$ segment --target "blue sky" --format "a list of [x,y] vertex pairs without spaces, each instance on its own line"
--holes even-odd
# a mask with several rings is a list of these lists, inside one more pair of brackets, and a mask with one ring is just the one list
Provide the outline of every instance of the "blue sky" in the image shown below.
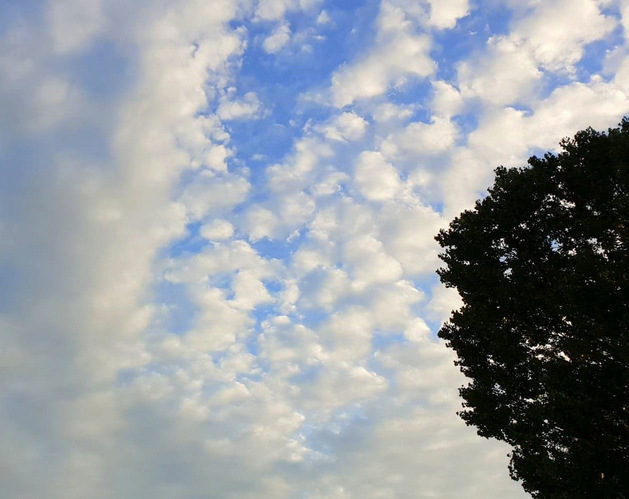
[[629,112],[629,4],[622,0],[376,0],[353,4],[321,0],[65,0],[0,2],[0,309],[0,452],[2,497],[100,498],[119,497],[321,498],[524,497],[521,487],[507,477],[507,446],[480,438],[455,415],[460,406],[456,389],[466,382],[453,364],[454,356],[435,335],[440,325],[459,304],[457,293],[438,284],[436,232],[485,193],[497,165],[522,166],[530,154],[555,149],[560,139],[588,126],[605,130]]

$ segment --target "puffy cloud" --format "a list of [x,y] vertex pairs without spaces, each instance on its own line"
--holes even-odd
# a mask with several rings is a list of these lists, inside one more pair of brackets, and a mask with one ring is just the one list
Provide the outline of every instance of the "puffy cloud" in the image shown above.
[[413,114],[413,106],[402,106],[394,104],[390,102],[385,102],[377,105],[373,111],[373,117],[376,122],[382,123],[386,123],[404,121],[410,118]]
[[575,64],[583,57],[585,45],[608,36],[617,23],[614,18],[603,14],[597,2],[593,0],[579,0],[578,5],[565,0],[554,0],[550,2],[534,3],[532,10],[524,10],[524,14],[519,17],[509,34],[493,37],[488,40],[487,53],[478,54],[473,60],[462,63],[459,69],[459,84],[463,95],[476,96],[498,105],[519,104],[534,97],[542,87],[544,71],[573,73]]
[[415,306],[423,300],[423,293],[413,286],[409,281],[401,280],[372,289],[368,296],[367,302],[371,315],[373,323],[373,329],[377,331],[381,334],[399,333],[408,329],[415,319],[413,309]]
[[[98,31],[113,24],[92,2],[50,2],[54,48],[67,54],[87,48],[93,36],[120,36],[132,54],[137,47],[137,74],[132,86],[106,97],[82,92],[74,75],[47,50],[47,32],[34,24],[22,26],[26,33],[43,52],[32,54],[43,63],[23,68],[22,76],[31,85],[11,87],[16,100],[33,103],[21,110],[23,122],[41,123],[40,118],[62,109],[37,135],[14,135],[11,140],[38,153],[7,162],[12,191],[2,183],[2,212],[15,214],[9,219],[3,215],[1,226],[12,234],[11,244],[2,248],[2,267],[11,269],[16,286],[2,298],[14,303],[10,311],[3,306],[3,351],[11,352],[12,362],[2,363],[3,399],[0,425],[11,434],[0,446],[0,458],[9,464],[3,490],[12,496],[88,497],[107,489],[114,495],[136,495],[132,490],[142,486],[142,479],[125,487],[114,463],[124,463],[127,445],[114,436],[130,425],[115,382],[120,371],[144,365],[152,359],[142,338],[154,318],[155,307],[146,302],[147,291],[154,280],[152,262],[158,250],[183,233],[187,219],[181,205],[170,198],[173,183],[196,151],[179,145],[194,142],[190,133],[203,124],[195,116],[207,103],[204,91],[209,66],[219,73],[227,70],[226,60],[240,50],[240,36],[227,33],[220,28],[234,13],[226,4],[217,5],[213,12],[197,10],[194,24],[186,24],[185,14],[193,4],[157,14],[169,18],[168,35],[151,22],[129,21],[118,27],[125,32]],[[194,56],[191,40],[207,32]],[[32,85],[45,80],[37,99],[33,99]],[[74,106],[72,93],[81,94],[86,106]],[[90,113],[96,109],[104,110],[98,122]],[[24,300],[31,302],[30,313],[24,315]],[[157,398],[159,385],[150,393]],[[29,230],[18,229],[23,222]],[[84,418],[95,413],[99,418]]]
[[243,228],[251,240],[256,241],[265,237],[269,238],[273,237],[279,224],[279,221],[277,217],[271,210],[258,206],[256,206],[248,210],[243,226]]
[[255,92],[247,92],[241,100],[235,99],[233,100],[230,98],[234,91],[228,91],[228,97],[222,99],[216,113],[219,118],[223,120],[230,120],[248,118],[256,115],[260,110],[261,105]]
[[277,192],[289,192],[304,188],[317,177],[317,169],[321,161],[329,157],[332,154],[330,146],[315,137],[307,136],[297,141],[294,147],[294,153],[288,157],[284,163],[271,165],[267,170],[268,184],[271,190]]
[[442,1],[430,0],[424,0],[419,2],[410,0],[386,0],[385,4],[401,9],[408,15],[420,22],[425,26],[440,29],[453,28],[456,24],[457,20],[467,15],[469,11],[469,4],[468,0],[446,0]]
[[492,37],[488,42],[487,52],[478,54],[473,60],[464,61],[459,67],[458,76],[459,87],[464,97],[477,97],[498,105],[513,104],[532,97],[535,93],[542,77],[542,73],[530,51],[524,50],[512,40],[505,36]]
[[259,0],[256,10],[256,15],[259,19],[266,20],[276,20],[282,18],[286,12],[291,11],[303,10],[307,11],[315,8],[320,2],[320,0]]
[[600,76],[593,76],[588,83],[577,83],[554,90],[548,98],[541,102],[535,110],[535,114],[528,118],[529,125],[528,134],[529,144],[536,144],[543,148],[552,148],[557,141],[568,133],[590,126],[599,129],[604,129],[620,120],[624,110],[629,104],[629,92],[622,78],[621,69],[614,82],[606,83]]
[[315,209],[315,203],[309,195],[302,191],[298,191],[293,194],[285,194],[277,196],[264,204],[256,205],[248,209],[241,221],[241,227],[251,240],[256,241],[263,238],[274,239],[278,238],[287,239],[299,231],[300,227],[311,217]]
[[442,218],[432,209],[426,206],[418,205],[404,205],[397,204],[384,207],[379,216],[380,237],[388,251],[398,260],[405,270],[406,275],[412,275],[433,272],[438,265],[436,257],[437,247],[433,239],[438,230],[443,224]]
[[354,238],[345,244],[343,252],[345,260],[351,269],[352,285],[356,290],[360,290],[372,284],[395,281],[402,276],[402,269],[400,263],[395,259],[386,253],[381,242],[370,235]]
[[[312,383],[303,386],[304,396],[304,402],[307,409],[315,410],[321,418],[329,417],[330,412],[340,407],[349,406],[377,396],[386,390],[387,382],[383,377],[365,367],[344,363],[339,363],[335,365],[328,365],[325,369],[320,371]],[[353,350],[349,344],[347,353]]]
[[458,19],[459,19],[467,15],[469,11],[469,5],[468,0],[452,0],[446,1],[430,0],[430,23],[431,25],[441,29],[454,27]]
[[525,50],[530,52],[538,64],[552,71],[564,70],[573,71],[574,64],[580,60],[587,44],[604,37],[612,31],[616,24],[615,18],[602,14],[598,1],[593,0],[554,0],[537,4],[534,13],[526,17],[515,26],[510,35],[511,39]]
[[240,176],[227,174],[218,176],[208,170],[203,170],[191,184],[187,185],[181,196],[180,201],[186,208],[191,220],[201,219],[209,215],[231,209],[236,205],[244,200],[250,188],[249,182]]
[[415,34],[413,24],[401,9],[383,1],[378,21],[378,33],[375,45],[366,55],[355,62],[342,68],[333,75],[331,90],[334,104],[340,108],[352,104],[355,100],[376,97],[386,92],[390,86],[401,86],[411,77],[419,78],[428,76],[434,72],[436,65],[429,55],[431,45],[429,36]]
[[324,10],[323,9],[317,17],[317,24],[324,25],[330,23],[331,21],[329,14]]
[[294,365],[309,366],[320,364],[326,356],[317,334],[312,330],[300,324],[294,325],[287,316],[277,316],[263,323],[263,331],[259,339],[261,357],[271,363],[273,370],[283,375],[289,375],[294,374]]
[[451,85],[443,81],[434,81],[432,84],[434,95],[431,108],[436,115],[446,117],[450,117],[458,113],[463,104],[463,100],[459,91]]
[[607,83],[595,75],[587,84],[578,82],[555,89],[546,99],[531,103],[534,109],[529,113],[510,107],[489,111],[476,128],[468,137],[469,148],[457,148],[452,154],[452,169],[442,177],[441,182],[448,216],[454,215],[472,203],[491,182],[491,172],[498,165],[517,166],[525,163],[528,151],[534,148],[554,149],[562,138],[588,126],[603,128],[620,120],[623,113],[618,109],[627,109],[629,105],[628,95],[614,82]]
[[207,282],[210,276],[217,274],[233,273],[243,270],[254,272],[254,276],[260,279],[271,275],[273,267],[271,262],[261,257],[246,241],[236,240],[220,244],[216,244],[186,258],[173,259],[169,261],[169,265],[165,276],[170,282],[198,284]]
[[348,175],[342,172],[332,171],[310,187],[310,192],[315,196],[325,196],[337,193],[342,189],[342,185],[349,179]]
[[326,138],[333,140],[344,141],[354,141],[362,138],[368,127],[368,123],[360,116],[352,112],[346,112],[341,114],[329,125],[322,128],[322,131]]
[[391,199],[397,195],[400,189],[401,185],[398,173],[393,166],[386,162],[382,154],[374,151],[367,151],[362,153],[359,157],[356,165],[354,177],[355,183],[360,193],[368,199],[374,201],[383,201]]
[[[201,312],[196,318],[192,327],[185,335],[182,340],[185,346],[192,351],[199,352],[209,352],[222,351],[234,345],[239,336],[245,335],[253,323],[247,312],[240,307],[236,300],[230,300],[222,289],[215,288],[205,289],[199,286],[194,286],[191,290],[191,296],[193,303],[198,306]],[[252,300],[244,305],[257,302],[256,296]],[[248,284],[240,282],[240,290]],[[253,282],[254,291],[259,291]],[[263,302],[266,297],[262,296]]]
[[225,220],[220,219],[216,219],[208,223],[203,225],[200,230],[200,234],[205,238],[212,240],[222,240],[229,239],[233,236],[234,232],[234,228],[232,224]]
[[263,303],[267,303],[273,301],[270,295],[262,282],[254,276],[251,272],[244,271],[239,273],[235,276],[232,288],[235,295],[233,300],[235,305],[239,308],[246,310],[250,310]]
[[268,53],[275,53],[279,51],[289,42],[291,34],[290,28],[288,24],[282,24],[269,36],[264,40],[263,45],[264,50]]
[[431,123],[416,122],[411,123],[398,133],[392,134],[385,139],[381,145],[381,149],[384,155],[389,158],[399,158],[404,156],[416,159],[422,156],[427,156],[444,152],[452,148],[458,135],[457,127],[449,120],[444,118],[434,117]]

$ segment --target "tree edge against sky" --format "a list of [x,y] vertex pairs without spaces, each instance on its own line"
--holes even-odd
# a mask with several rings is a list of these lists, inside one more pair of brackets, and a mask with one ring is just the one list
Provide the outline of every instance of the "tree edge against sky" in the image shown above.
[[458,355],[457,366],[472,381],[460,389],[464,409],[458,414],[483,437],[500,439],[512,445],[510,475],[535,497],[618,497],[629,488],[629,354],[627,328],[629,321],[629,230],[629,118],[624,118],[618,127],[601,133],[589,128],[561,142],[562,152],[529,159],[527,168],[496,168],[496,181],[486,197],[453,220],[448,229],[442,229],[436,237],[444,251],[439,257],[447,264],[437,272],[446,287],[456,287],[464,303],[442,327],[438,334]]

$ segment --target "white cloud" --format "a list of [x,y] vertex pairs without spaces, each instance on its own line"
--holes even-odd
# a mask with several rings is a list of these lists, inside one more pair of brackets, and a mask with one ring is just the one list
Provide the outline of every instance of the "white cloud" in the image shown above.
[[543,148],[552,148],[562,137],[589,126],[599,129],[605,129],[618,123],[623,115],[623,111],[629,108],[629,90],[619,70],[614,82],[608,83],[598,76],[594,76],[588,83],[577,83],[554,90],[548,98],[540,103],[533,116],[527,119],[529,125],[527,138],[531,143]]
[[322,2],[319,0],[259,0],[256,10],[256,16],[262,20],[276,20],[282,18],[287,12],[301,10],[308,11],[313,9]]
[[247,242],[240,240],[225,242],[206,248],[201,252],[188,257],[170,261],[170,266],[166,273],[166,279],[175,283],[206,284],[211,276],[218,274],[230,274],[245,270],[251,272],[258,279],[269,277],[273,272],[273,267],[271,263],[260,256]]
[[492,38],[488,42],[487,52],[479,54],[471,60],[467,60],[460,65],[458,73],[458,80],[461,93],[466,98],[477,97],[497,105],[502,105],[516,103],[530,98],[536,93],[542,74],[532,54],[507,37],[500,36]]
[[350,177],[345,173],[333,171],[321,179],[321,181],[315,183],[311,186],[310,191],[314,196],[322,196],[331,195],[337,193],[341,190],[342,186]]
[[436,252],[437,246],[433,239],[438,230],[443,223],[441,217],[429,207],[419,205],[409,206],[398,204],[385,207],[379,215],[380,236],[387,250],[398,260],[405,270],[406,275],[413,275],[423,273],[432,273],[437,266]]
[[315,209],[315,203],[309,195],[301,190],[294,193],[284,193],[274,197],[263,204],[256,205],[248,209],[241,220],[241,229],[253,242],[263,238],[288,240],[299,232],[301,226],[309,220]]
[[405,0],[387,0],[382,4],[403,10],[406,14],[420,22],[425,26],[440,29],[453,28],[456,24],[457,20],[467,15],[469,11],[469,5],[468,0],[425,0],[421,1]]
[[268,303],[273,301],[270,295],[261,280],[257,279],[253,273],[245,271],[241,271],[235,276],[232,288],[235,294],[234,299],[234,304],[239,308],[246,310],[250,310],[263,303]]
[[290,28],[288,24],[283,24],[273,31],[273,33],[264,40],[263,45],[264,50],[268,53],[276,53],[280,51],[290,40],[291,32]]
[[[106,490],[117,496],[136,495],[132,490],[143,486],[142,478],[124,485],[125,456],[150,449],[135,446],[143,437],[119,441],[116,436],[131,426],[116,382],[119,370],[135,368],[152,360],[143,337],[156,311],[147,301],[147,292],[154,279],[152,263],[158,250],[184,233],[186,218],[181,206],[170,198],[173,182],[197,151],[180,146],[194,142],[196,113],[207,105],[204,88],[211,66],[217,79],[225,77],[228,58],[240,50],[240,35],[225,32],[221,27],[233,14],[228,4],[216,4],[212,12],[196,10],[192,26],[183,22],[193,2],[144,18],[143,9],[127,11],[128,18],[112,32],[108,11],[96,9],[94,2],[50,2],[52,43],[66,58],[90,46],[93,36],[112,36],[136,55],[134,84],[109,97],[81,95],[85,106],[75,107],[71,96],[79,82],[49,49],[48,31],[35,23],[22,26],[27,38],[42,49],[32,54],[36,65],[22,67],[22,76],[31,84],[11,86],[16,101],[32,102],[21,110],[23,123],[39,123],[42,113],[48,116],[62,109],[40,134],[36,152],[27,163],[32,171],[9,192],[2,186],[3,213],[19,214],[19,220],[3,219],[0,225],[13,233],[11,246],[3,248],[2,263],[14,269],[17,286],[10,293],[17,306],[3,313],[3,351],[12,352],[14,360],[30,359],[20,365],[2,363],[3,408],[7,397],[20,396],[13,416],[3,411],[0,420],[4,436],[0,457],[9,467],[3,489],[13,496],[89,497]],[[166,31],[155,26],[153,16],[168,19]],[[31,309],[26,317],[19,302],[30,296]],[[31,148],[32,134],[12,137]],[[95,139],[106,151],[84,145],[85,138]],[[46,82],[33,100],[33,83]],[[200,48],[193,57],[191,42],[196,37]],[[151,394],[169,394],[154,383]],[[90,114],[95,108],[103,111],[97,120]],[[36,440],[30,437],[37,426],[42,430]],[[98,421],[83,418],[85,414],[98,414]],[[133,401],[135,408],[145,403],[139,398]],[[28,223],[28,230],[18,230],[20,223]]]
[[521,103],[534,97],[540,90],[544,71],[574,73],[574,64],[581,60],[586,44],[606,37],[616,25],[614,18],[601,13],[599,6],[594,0],[580,0],[576,2],[561,0],[554,0],[549,2],[535,3],[532,10],[524,9],[524,14],[519,16],[510,34],[489,38],[487,53],[479,54],[472,60],[461,64],[459,70],[459,85],[464,96],[476,96],[498,105]]
[[475,131],[468,136],[469,149],[456,149],[452,157],[453,170],[443,177],[443,192],[449,206],[448,214],[453,215],[472,203],[482,190],[489,186],[491,179],[491,172],[497,165],[514,166],[524,165],[530,148],[555,149],[562,138],[588,126],[603,128],[619,121],[622,115],[621,109],[629,109],[628,96],[614,83],[606,83],[596,75],[588,84],[578,82],[555,89],[547,98],[533,104],[533,113],[528,113],[509,107],[488,112]]
[[196,285],[191,290],[191,296],[194,302],[201,310],[192,327],[185,335],[182,340],[187,348],[199,352],[211,352],[222,351],[234,345],[238,337],[246,335],[253,322],[246,310],[242,310],[234,301],[228,299],[224,291],[216,288],[206,289]]
[[434,320],[440,323],[444,322],[449,318],[451,311],[456,310],[461,307],[463,303],[458,293],[455,289],[450,288],[440,285],[436,285],[431,288],[431,296],[426,308],[427,312],[427,318]]
[[333,120],[331,124],[322,128],[321,131],[328,139],[342,141],[356,141],[363,137],[368,127],[368,123],[360,116],[352,112],[346,112],[341,114]]
[[281,164],[272,165],[267,169],[268,185],[272,192],[294,192],[307,186],[316,178],[321,161],[331,156],[332,151],[329,145],[315,137],[307,136],[298,140],[294,147],[294,152]]
[[230,239],[234,233],[234,228],[232,224],[225,220],[219,219],[215,219],[208,223],[203,225],[200,230],[200,234],[205,238],[211,240],[221,240]]
[[320,307],[324,310],[329,311],[333,310],[340,300],[348,296],[351,292],[351,280],[347,272],[336,268],[330,268],[325,274],[321,283],[320,287],[316,290],[316,294],[314,298],[314,306]]
[[271,211],[262,207],[258,206],[248,210],[243,226],[244,231],[247,233],[252,241],[256,241],[265,237],[272,238],[275,233],[279,223],[277,216]]
[[368,306],[372,320],[372,328],[378,331],[382,334],[399,333],[406,330],[415,320],[413,307],[423,300],[423,293],[414,287],[409,281],[401,280],[374,288],[368,297]]
[[250,188],[249,182],[240,176],[227,174],[218,176],[208,170],[201,171],[192,183],[187,185],[179,201],[186,207],[190,220],[198,220],[212,214],[223,212],[232,208],[244,200]]
[[228,96],[222,99],[216,112],[217,116],[222,120],[230,120],[248,118],[254,116],[260,111],[261,105],[255,92],[247,92],[242,99],[232,99],[231,92],[228,91]]
[[324,25],[330,23],[331,21],[329,14],[324,10],[323,9],[317,17],[317,24]]
[[461,109],[463,104],[463,100],[459,91],[451,85],[443,81],[434,81],[432,84],[434,95],[431,108],[436,115],[445,117],[447,118],[457,114]]
[[228,148],[221,144],[209,147],[206,152],[203,158],[206,165],[211,169],[217,172],[223,172],[227,171],[227,165],[226,160],[231,156],[232,152]]
[[357,187],[361,194],[371,201],[383,201],[394,198],[399,192],[401,185],[398,173],[392,165],[387,162],[381,153],[370,151],[365,151],[359,157],[355,169],[354,180]]
[[385,102],[377,105],[373,112],[373,117],[376,122],[384,123],[404,121],[410,118],[413,114],[413,107],[408,105],[402,106],[394,104],[390,102]]
[[283,375],[290,375],[292,371],[290,365],[302,364],[306,366],[317,365],[327,356],[319,342],[318,334],[305,326],[292,324],[289,318],[285,316],[278,316],[262,324],[264,329],[260,339],[261,356],[272,363],[272,369]]
[[415,159],[422,156],[427,156],[444,152],[452,148],[458,135],[457,127],[450,120],[438,117],[434,117],[431,123],[415,122],[411,123],[398,133],[388,136],[383,142],[381,146],[382,153],[388,158],[395,158],[399,159],[405,156]]
[[400,8],[394,7],[385,2],[381,6],[378,22],[378,34],[375,45],[366,55],[355,62],[346,66],[334,73],[331,88],[334,106],[342,107],[352,104],[355,100],[375,97],[385,93],[390,86],[401,86],[411,77],[419,78],[428,76],[434,72],[436,65],[429,55],[431,44],[429,36],[415,34],[412,22],[406,18],[405,13]]
[[573,65],[581,59],[585,45],[606,36],[614,28],[616,23],[613,17],[606,16],[601,13],[598,3],[594,0],[552,0],[536,4],[535,11],[517,24],[509,36],[517,45],[530,52],[538,64],[552,71],[573,70]]
[[614,81],[618,88],[623,92],[625,96],[629,95],[629,77],[629,56],[626,56],[623,61],[620,65],[615,75]]
[[305,401],[307,406],[323,413],[325,417],[327,411],[371,398],[383,392],[386,388],[387,383],[384,378],[364,367],[339,364],[338,366],[328,366],[311,385],[305,386]]
[[385,252],[382,242],[369,235],[364,235],[350,240],[344,245],[343,252],[344,259],[350,268],[350,274],[352,278],[352,287],[357,291],[361,291],[366,287],[373,284],[391,282],[398,280],[402,275],[402,267],[398,261]]
[[467,15],[469,11],[469,5],[468,0],[450,0],[446,1],[434,0],[430,0],[430,23],[431,25],[441,29],[448,28],[453,28],[456,24],[457,20]]

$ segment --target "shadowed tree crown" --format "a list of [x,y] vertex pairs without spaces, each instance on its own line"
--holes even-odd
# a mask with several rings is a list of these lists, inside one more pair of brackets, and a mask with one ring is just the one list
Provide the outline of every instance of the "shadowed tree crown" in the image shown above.
[[464,302],[438,333],[458,355],[457,364],[471,382],[459,390],[464,402],[460,416],[482,436],[506,441],[512,446],[510,475],[535,497],[629,497],[629,119],[624,118],[619,127],[601,133],[589,128],[561,142],[562,152],[529,159],[527,168],[497,168],[495,182],[484,199],[477,201],[473,210],[465,211],[435,237],[444,250],[440,257],[446,265],[437,271],[444,285],[456,288]]

